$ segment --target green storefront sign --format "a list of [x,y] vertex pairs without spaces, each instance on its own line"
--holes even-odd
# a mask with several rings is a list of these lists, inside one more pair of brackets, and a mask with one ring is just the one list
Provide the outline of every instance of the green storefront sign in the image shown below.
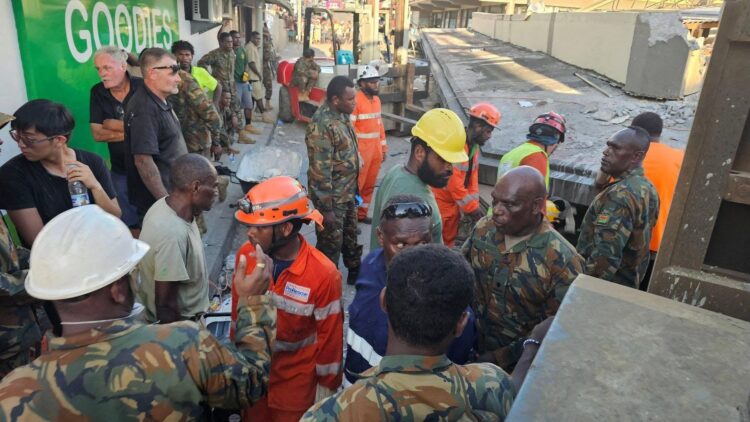
[[89,95],[91,87],[99,81],[93,62],[93,54],[100,46],[113,45],[136,53],[147,47],[162,47],[168,49],[179,36],[178,23],[177,0],[98,1],[82,0],[12,0],[27,91],[29,99],[45,98],[65,104],[72,112],[76,121],[76,127],[70,142],[72,146],[96,152],[104,157],[108,157],[106,144],[94,142],[89,129]]

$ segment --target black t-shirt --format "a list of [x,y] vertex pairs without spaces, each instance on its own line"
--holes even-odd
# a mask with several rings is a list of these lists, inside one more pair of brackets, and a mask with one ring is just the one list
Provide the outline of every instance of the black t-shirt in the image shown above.
[[179,121],[168,103],[163,101],[153,93],[145,85],[132,96],[125,107],[125,141],[126,151],[130,152],[126,157],[126,167],[128,186],[128,195],[131,203],[136,206],[142,217],[156,200],[151,194],[143,183],[135,166],[133,154],[151,155],[159,171],[162,182],[168,191],[170,187],[170,170],[173,162],[179,157],[188,153]]
[[[118,101],[101,82],[93,86],[90,93],[90,123],[103,124],[104,120],[111,119],[124,120],[124,109],[126,104],[133,95],[143,84],[142,78],[128,75],[126,75],[130,80],[130,89],[127,95],[122,102]],[[110,155],[111,165],[112,171],[122,174],[126,173],[125,163],[126,151],[124,142],[107,142]]]
[[[44,224],[48,223],[54,217],[73,207],[68,187],[68,179],[48,173],[41,163],[28,160],[20,153],[0,167],[0,208],[14,210],[36,208]],[[85,151],[74,149],[77,160],[89,166],[93,174],[110,198],[115,198],[116,194],[109,172],[103,159],[95,154]],[[90,203],[96,203],[92,193],[88,191]]]

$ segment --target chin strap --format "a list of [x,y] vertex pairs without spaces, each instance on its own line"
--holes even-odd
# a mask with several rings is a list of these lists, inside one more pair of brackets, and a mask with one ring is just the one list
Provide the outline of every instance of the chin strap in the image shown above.
[[122,317],[109,319],[88,321],[60,322],[60,325],[73,325],[96,324],[110,322],[127,319],[138,315],[143,312],[145,308],[141,303],[135,302],[131,311],[129,315]]

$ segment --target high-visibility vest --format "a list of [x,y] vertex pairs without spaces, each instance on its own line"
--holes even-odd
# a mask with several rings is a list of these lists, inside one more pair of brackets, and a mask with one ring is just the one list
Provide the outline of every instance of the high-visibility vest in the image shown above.
[[[548,155],[542,147],[529,142],[525,142],[507,153],[503,155],[498,165],[497,178],[499,181],[499,178],[513,168],[518,167],[523,160],[528,156],[536,153],[541,152],[548,158]],[[549,160],[547,160],[547,168],[545,176],[545,183],[548,190],[549,188],[549,177],[550,175]]]

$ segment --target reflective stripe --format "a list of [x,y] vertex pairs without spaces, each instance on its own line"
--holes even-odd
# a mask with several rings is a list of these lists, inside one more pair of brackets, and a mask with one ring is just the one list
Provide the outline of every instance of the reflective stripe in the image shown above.
[[315,309],[314,312],[315,317],[318,321],[326,319],[327,317],[331,315],[340,313],[341,309],[341,300],[334,300],[327,305],[323,307]]
[[355,351],[373,367],[378,365],[382,358],[379,354],[376,353],[370,344],[356,333],[350,328],[348,328],[346,340],[348,348]]
[[361,208],[369,208],[369,203],[363,203],[358,206]]
[[341,362],[334,363],[321,365],[316,363],[316,374],[319,376],[335,375],[339,373],[341,369]]
[[314,333],[309,337],[297,342],[287,342],[276,340],[274,351],[277,352],[284,352],[295,351],[307,346],[314,344],[317,340],[317,335]]
[[380,132],[369,132],[365,133],[357,133],[357,138],[360,139],[380,139]]
[[309,316],[313,314],[314,308],[314,304],[304,304],[297,302],[275,293],[271,293],[272,300],[278,309],[294,315],[303,316]]
[[479,196],[478,194],[469,194],[471,195],[467,195],[462,199],[457,201],[458,206],[463,206],[467,204],[472,201],[476,200],[480,197]]
[[387,144],[386,145],[386,140],[384,139],[382,140],[381,141],[381,145],[386,146]]
[[357,116],[357,120],[364,120],[378,118],[382,117],[380,112],[375,112],[377,113],[362,113],[358,115]]

